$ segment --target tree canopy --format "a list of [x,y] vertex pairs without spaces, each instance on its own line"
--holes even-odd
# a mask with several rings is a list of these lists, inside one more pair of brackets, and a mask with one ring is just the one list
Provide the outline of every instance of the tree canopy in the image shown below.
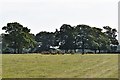
[[8,47],[13,49],[14,53],[22,53],[22,50],[25,48],[34,47],[35,43],[36,43],[34,37],[33,39],[33,35],[30,33],[30,29],[29,29],[26,27],[24,27],[20,24],[16,22],[12,22],[14,23],[8,23],[6,27],[5,25],[2,29],[3,30],[5,30],[5,34],[3,34],[3,46],[4,44],[3,49],[6,49]]
[[[50,32],[42,31],[38,33],[35,35],[31,33],[30,34],[30,29],[27,28],[29,27],[22,27],[24,26],[19,23],[15,22],[11,23],[7,23],[7,26],[5,26],[1,29],[5,30],[5,32],[6,33],[2,34],[3,40],[3,52],[8,52],[6,51],[13,53],[24,53],[24,49],[25,51],[26,49],[30,52],[35,52],[50,51],[51,47],[55,47],[57,46],[60,50],[64,50],[66,53],[71,52],[76,52],[77,49],[80,49],[83,54],[85,53],[85,49],[88,49],[94,51],[95,53],[99,52],[100,53],[101,51],[108,52],[115,52],[117,49],[117,45],[119,45],[117,38],[116,40],[117,34],[116,36],[117,30],[115,29],[113,29],[109,26],[104,26],[103,29],[95,27],[92,27],[88,25],[83,24],[75,26],[72,26],[68,24],[63,24],[60,28],[60,30],[59,31],[57,28],[55,32]],[[104,32],[103,30],[104,28]]]

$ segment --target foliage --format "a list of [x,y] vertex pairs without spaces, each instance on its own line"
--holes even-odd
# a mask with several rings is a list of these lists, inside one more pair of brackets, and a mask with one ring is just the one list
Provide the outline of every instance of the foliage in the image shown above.
[[33,39],[31,32],[30,34],[30,29],[29,29],[26,27],[24,27],[20,24],[16,22],[12,22],[14,23],[8,23],[6,27],[5,25],[2,29],[5,30],[5,34],[3,34],[3,45],[7,46],[5,47],[3,47],[3,49],[7,47],[14,49],[14,53],[22,53],[23,48],[35,47],[34,46],[35,42],[34,37]]
[[42,51],[48,51],[50,48],[50,46],[54,45],[54,33],[45,32],[41,32],[37,34],[36,33],[35,39],[38,43],[37,47],[37,51],[41,52]]
[[116,29],[112,29],[112,28],[108,26],[107,26],[102,27],[106,30],[105,34],[108,36],[110,43],[111,51],[116,51],[117,47],[117,45],[119,45],[117,38],[116,40],[117,35],[116,34],[117,30]]
[[[83,55],[85,53],[85,49],[89,49],[94,51],[95,53],[99,52],[100,54],[101,50],[103,52],[115,52],[117,49],[117,45],[119,45],[118,41],[116,38],[117,34],[116,36],[117,31],[116,29],[112,29],[112,28],[108,26],[104,26],[103,28],[103,29],[100,28],[92,27],[88,25],[83,24],[75,26],[72,26],[68,24],[63,24],[60,28],[60,30],[55,29],[57,30],[54,32],[50,32],[42,31],[38,33],[35,35],[29,32],[31,30],[26,27],[24,27],[20,24],[16,22],[13,23],[8,23],[7,26],[5,26],[1,29],[5,30],[5,34],[1,34],[3,35],[3,51],[18,53],[23,53],[21,52],[25,49],[32,49],[28,51],[31,52],[35,52],[50,51],[52,47],[53,48],[57,46],[59,49],[68,53],[69,52],[76,52],[77,48],[78,49],[82,50]],[[105,32],[103,32],[103,31],[104,28]]]

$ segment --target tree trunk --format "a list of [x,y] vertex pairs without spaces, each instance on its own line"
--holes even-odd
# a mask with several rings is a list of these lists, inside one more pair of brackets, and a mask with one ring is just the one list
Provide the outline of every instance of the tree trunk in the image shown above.
[[15,55],[17,51],[17,46],[16,41],[14,45],[15,45],[14,52]]
[[19,46],[17,52],[19,55]]
[[82,56],[84,53],[84,38],[83,40],[84,36],[82,36]]
[[82,43],[82,54],[84,54],[84,40]]
[[74,53],[76,53],[76,49],[74,49]]
[[14,54],[16,54],[16,50],[17,50],[15,46],[14,50]]
[[21,44],[19,44],[18,49],[18,54],[21,54],[22,52],[22,48]]
[[96,48],[95,50],[95,55],[96,53]]
[[101,52],[99,47],[98,49],[100,54],[100,52]]

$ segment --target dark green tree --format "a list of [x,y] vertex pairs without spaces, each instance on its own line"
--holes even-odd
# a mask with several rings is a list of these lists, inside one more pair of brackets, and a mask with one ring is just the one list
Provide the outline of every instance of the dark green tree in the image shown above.
[[103,28],[107,31],[103,32],[108,36],[110,42],[111,52],[115,52],[117,49],[117,45],[119,45],[119,43],[117,39],[116,40],[117,34],[116,35],[117,31],[116,29],[113,29],[109,26],[104,26]]
[[31,32],[30,34],[30,29],[29,29],[26,27],[24,27],[20,24],[16,22],[12,22],[14,23],[7,23],[7,26],[5,26],[1,29],[6,31],[5,32],[5,33],[3,37],[5,42],[6,43],[2,42],[5,44],[7,44],[8,47],[14,49],[14,53],[22,53],[23,52],[23,48],[27,48],[31,47],[29,46],[34,47],[35,43],[36,43],[34,37],[33,39]]
[[97,51],[98,49],[100,54],[101,50],[105,50],[103,51],[108,50],[109,50],[109,47],[110,43],[109,38],[105,35],[106,34],[102,32],[102,29],[94,27],[93,26],[92,30],[93,44],[91,44],[92,46],[92,48],[93,46],[96,53],[96,49]]
[[49,51],[50,47],[50,46],[54,46],[54,42],[55,36],[53,32],[41,32],[35,35],[37,36],[35,38],[38,44],[37,43],[36,50],[38,52],[45,51]]
[[91,31],[91,27],[87,25],[77,25],[75,28],[75,40],[77,41],[75,41],[77,49],[82,49],[82,54],[83,54],[86,52],[83,50],[88,49],[90,48],[89,44],[91,40],[90,41]]
[[60,30],[57,37],[59,38],[59,48],[63,50],[65,50],[65,52],[68,52],[69,49],[71,53],[72,49],[73,51],[75,47],[74,46],[74,35],[73,34],[74,28],[67,24],[63,24],[60,28]]

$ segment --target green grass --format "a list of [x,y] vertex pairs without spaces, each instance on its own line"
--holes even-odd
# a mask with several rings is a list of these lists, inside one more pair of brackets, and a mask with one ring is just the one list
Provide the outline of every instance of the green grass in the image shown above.
[[118,78],[118,55],[112,54],[87,54],[83,55],[79,54],[70,55],[49,55],[31,54],[6,54],[2,55],[3,62],[2,63],[2,71],[3,69],[2,77],[5,78],[29,78],[27,77],[34,78]]
[[0,79],[2,79],[2,55],[0,53]]

